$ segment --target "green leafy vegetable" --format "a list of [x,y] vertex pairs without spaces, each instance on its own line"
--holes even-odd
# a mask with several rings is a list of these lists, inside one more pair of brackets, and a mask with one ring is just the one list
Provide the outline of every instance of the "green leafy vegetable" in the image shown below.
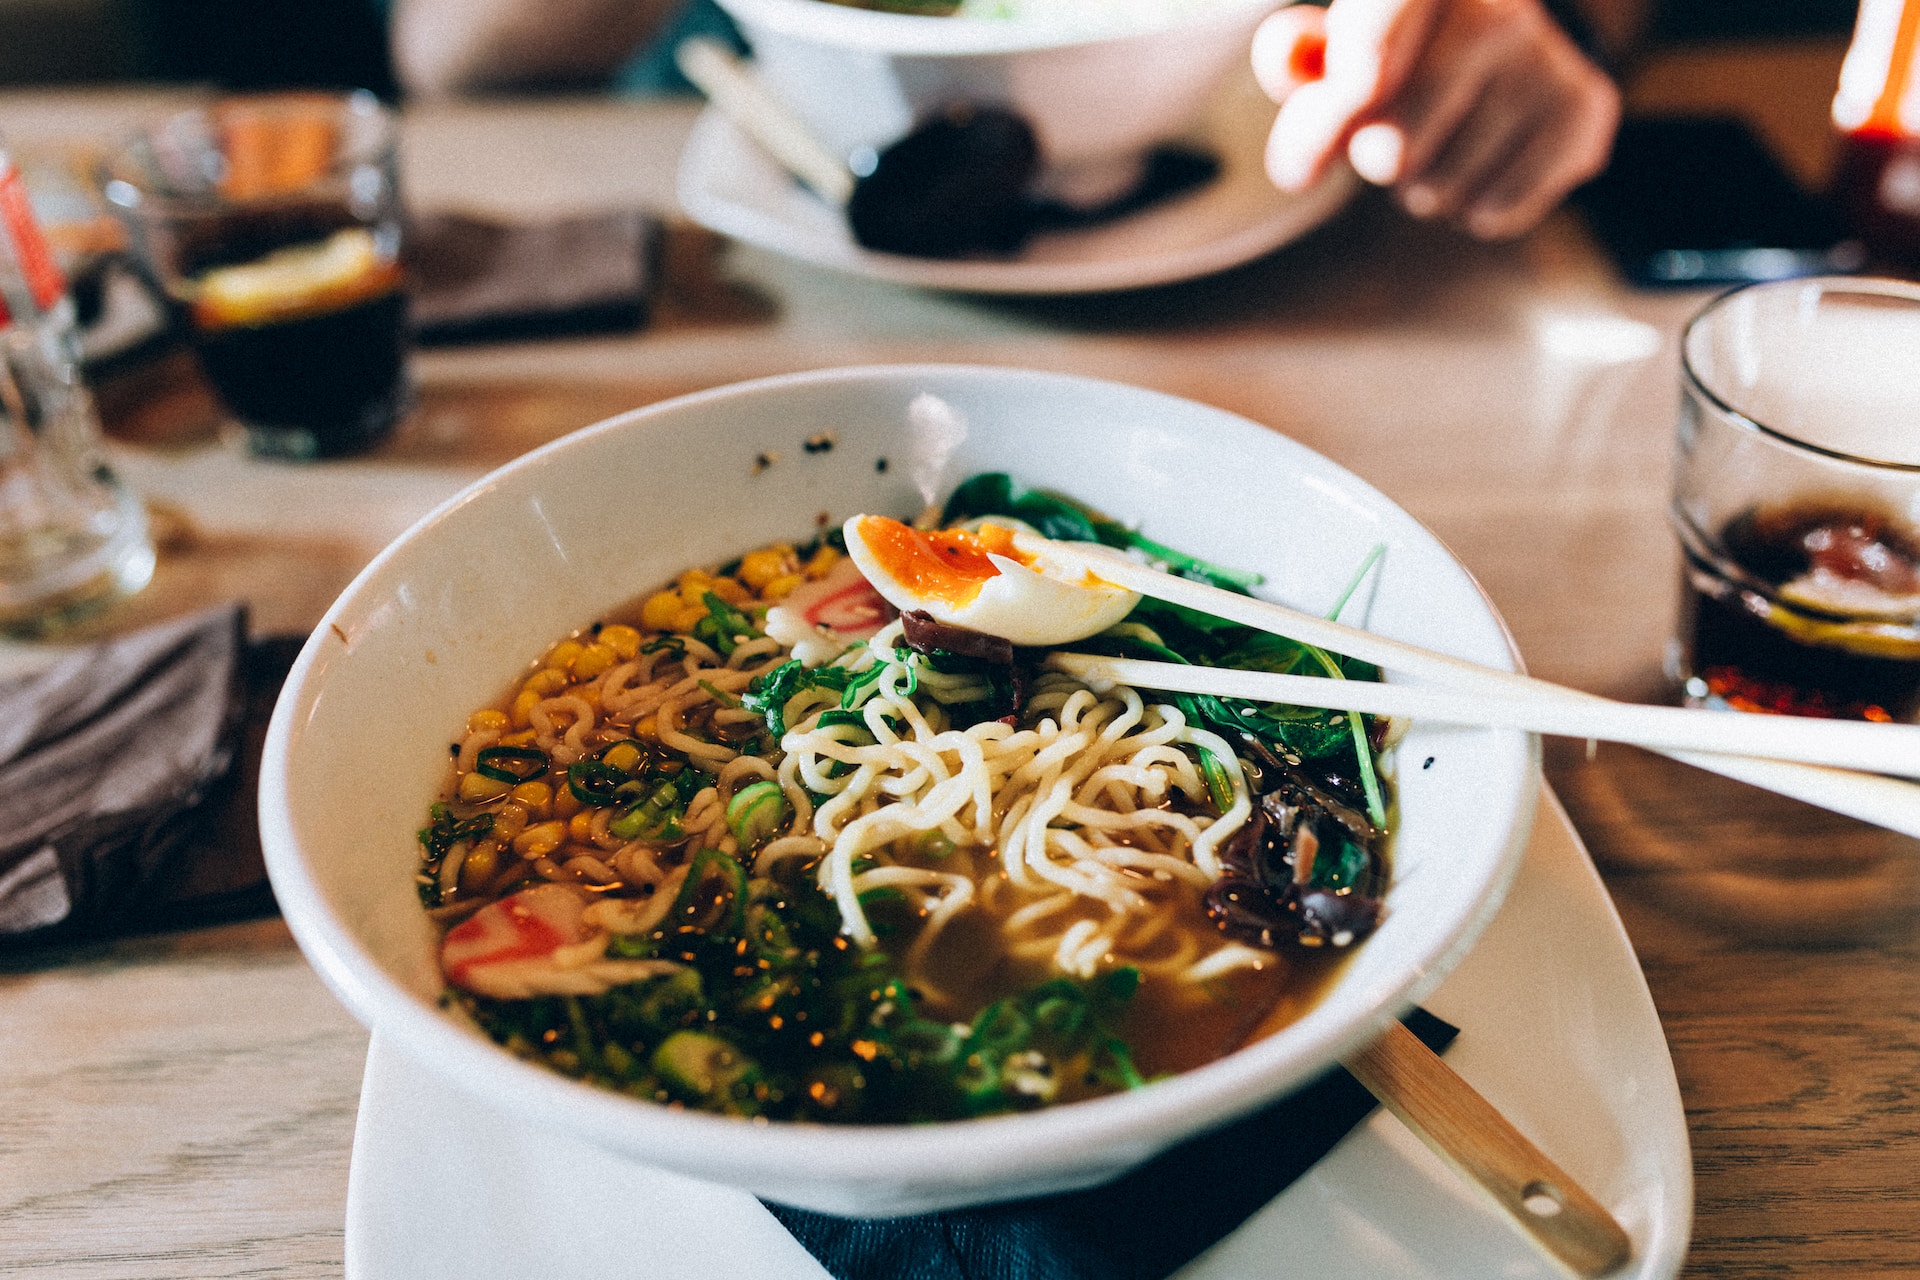
[[609,951],[616,956],[674,960],[688,967],[593,996],[498,1000],[462,993],[455,997],[497,1041],[564,1072],[639,1096],[732,1115],[887,1122],[990,1114],[1036,1107],[1062,1088],[1124,1089],[1143,1083],[1116,1028],[1139,982],[1138,972],[1124,968],[1089,981],[1056,978],[1000,1002],[961,1025],[922,1016],[894,958],[848,945],[831,900],[811,883],[812,865],[783,861],[776,876],[748,879],[740,862],[714,849],[698,853],[669,918],[653,934],[616,938]]
[[705,848],[695,854],[668,917],[671,926],[684,932],[693,932],[723,940],[741,937],[745,931],[748,891],[748,881],[745,869],[737,859],[717,849]]
[[584,804],[595,807],[608,807],[618,802],[620,788],[632,780],[632,775],[600,760],[588,759],[575,762],[566,770],[568,787],[573,796]]
[[697,682],[697,686],[705,692],[719,704],[726,707],[735,708],[741,705],[736,697],[714,685],[710,680],[702,679]]
[[1125,966],[1086,983],[1067,978],[1052,979],[1018,996],[993,1003],[975,1017],[960,1047],[956,1084],[968,1114],[986,1114],[1041,1105],[1054,1100],[1069,1079],[1091,1077],[1117,1088],[1133,1087],[1141,1082],[1123,1042],[1114,1033],[1115,1024],[1139,985],[1139,971]]
[[437,802],[429,808],[430,825],[418,831],[418,839],[425,849],[421,869],[416,878],[419,896],[424,906],[430,909],[442,905],[444,895],[441,886],[441,872],[446,859],[454,848],[461,843],[485,837],[493,829],[494,817],[491,813],[481,813],[464,819],[457,816],[451,805]]
[[743,707],[763,717],[776,742],[786,733],[785,708],[795,696],[812,689],[821,689],[836,693],[844,691],[853,674],[844,667],[828,666],[809,668],[795,658],[753,680],[740,700]]
[[1309,883],[1316,888],[1338,891],[1367,887],[1372,878],[1374,861],[1364,847],[1351,841],[1344,839],[1323,843],[1315,857]]
[[549,756],[539,748],[530,746],[503,746],[497,745],[481,749],[476,756],[475,771],[491,779],[516,784],[540,777],[546,772],[550,764]]
[[1154,542],[1117,521],[1062,495],[1043,490],[1017,491],[1007,473],[981,473],[962,483],[949,498],[942,517],[948,525],[985,516],[1008,516],[1028,524],[1045,537],[1057,540],[1095,542],[1121,549],[1136,550],[1180,576],[1243,592],[1263,580],[1259,575],[1215,565]]
[[[885,664],[875,663],[864,670],[851,674],[842,692],[840,707],[846,710],[855,710],[871,696],[886,670]],[[917,680],[912,680],[904,692],[908,697],[917,690]],[[911,675],[912,669],[909,665],[908,670]]]
[[1198,752],[1202,776],[1207,786],[1210,800],[1216,810],[1223,813],[1232,805],[1234,798],[1234,788],[1232,778],[1225,766],[1212,752],[1202,748]]
[[672,777],[649,780],[642,795],[635,799],[608,824],[608,832],[621,840],[640,839],[667,841],[678,839],[685,834],[680,824],[688,803],[704,783],[701,775],[689,768]]
[[784,826],[792,811],[779,784],[771,779],[750,784],[737,792],[727,806],[726,821],[743,854],[759,848],[776,834]]
[[[1348,712],[1347,717],[1367,804],[1369,818],[1377,828],[1386,825],[1385,801],[1374,766],[1370,741],[1364,720],[1358,712]],[[1364,560],[1327,616],[1331,620],[1336,620],[1355,591],[1384,553],[1385,544],[1377,544]],[[1329,656],[1316,651],[1323,663],[1331,665]],[[1343,669],[1334,673],[1345,676]]]
[[754,1115],[759,1113],[754,1089],[761,1075],[758,1065],[727,1041],[711,1033],[683,1030],[671,1033],[652,1054],[651,1066],[668,1088],[680,1099],[735,1114]]
[[709,612],[694,625],[694,634],[707,642],[723,656],[730,656],[741,638],[758,638],[761,634],[750,617],[713,592],[707,592],[701,597]]

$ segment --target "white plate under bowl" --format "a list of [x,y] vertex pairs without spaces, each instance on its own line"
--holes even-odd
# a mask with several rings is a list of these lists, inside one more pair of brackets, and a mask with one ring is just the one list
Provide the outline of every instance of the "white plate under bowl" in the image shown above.
[[984,294],[1051,295],[1105,292],[1167,284],[1220,272],[1265,255],[1324,223],[1346,203],[1358,183],[1350,169],[1337,164],[1319,184],[1298,194],[1279,192],[1265,175],[1263,155],[1274,110],[1244,71],[1227,79],[1191,141],[1220,160],[1220,174],[1203,188],[1109,223],[1037,236],[1010,257],[942,260],[872,252],[854,242],[843,214],[807,190],[712,107],[701,113],[685,146],[678,178],[678,197],[686,215],[710,229],[785,256],[860,276],[927,288]]
[[268,733],[260,781],[262,838],[278,901],[306,956],[345,1004],[388,1042],[468,1093],[631,1158],[808,1208],[880,1216],[1091,1185],[1305,1081],[1437,984],[1491,918],[1521,859],[1537,781],[1537,742],[1518,732],[1415,723],[1400,746],[1399,815],[1385,918],[1316,1004],[1290,1026],[1228,1057],[1138,1090],[1034,1113],[935,1125],[758,1125],[639,1102],[519,1060],[438,1007],[437,934],[416,900],[417,830],[444,777],[447,741],[550,641],[691,567],[869,511],[908,515],[920,508],[927,460],[910,405],[930,395],[968,425],[963,440],[944,437],[932,492],[985,469],[1073,494],[1169,545],[1266,575],[1268,595],[1318,613],[1329,608],[1376,546],[1385,553],[1344,615],[1390,635],[1494,666],[1516,662],[1505,627],[1472,578],[1419,523],[1354,475],[1277,433],[1218,409],[1120,383],[987,367],[899,366],[790,375],[684,397],[591,426],[499,469],[428,516],[374,560],[324,617],[290,673]]
[[[350,1175],[345,1240],[347,1280],[521,1280],[532,1275],[674,1277],[678,1280],[820,1280],[826,1273],[757,1201],[743,1193],[633,1165],[593,1147],[474,1104],[376,1038],[368,1054]],[[1671,1280],[1684,1262],[1692,1214],[1692,1170],[1684,1117],[1670,1058],[1645,982],[1611,904],[1557,801],[1544,792],[1527,860],[1501,912],[1472,953],[1423,1004],[1463,1029],[1447,1060],[1620,1218],[1633,1242],[1633,1258],[1616,1280]],[[1469,1191],[1392,1117],[1377,1112],[1281,1195],[1179,1275],[1179,1280],[1264,1280],[1285,1275],[1343,1280],[1564,1280],[1561,1272],[1530,1248],[1483,1198]],[[605,1204],[620,1203],[627,1230],[607,1231]],[[422,1213],[421,1188],[448,1189]]]

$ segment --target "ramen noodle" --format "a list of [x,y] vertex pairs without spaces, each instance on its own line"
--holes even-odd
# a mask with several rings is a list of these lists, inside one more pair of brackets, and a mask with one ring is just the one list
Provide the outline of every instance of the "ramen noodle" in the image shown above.
[[[1378,727],[1341,715],[1091,687],[1045,668],[1039,653],[893,609],[859,574],[837,534],[804,546],[765,546],[713,571],[694,569],[631,607],[550,646],[500,703],[474,712],[451,750],[449,783],[421,833],[420,897],[440,923],[448,999],[510,1050],[608,1087],[669,1104],[768,1118],[875,1121],[943,1119],[1030,1108],[1120,1090],[1215,1058],[1302,1010],[1379,912],[1384,827],[1352,776],[1373,769]],[[1182,623],[1146,602],[1119,626],[1074,648],[1121,653],[1161,650]]]

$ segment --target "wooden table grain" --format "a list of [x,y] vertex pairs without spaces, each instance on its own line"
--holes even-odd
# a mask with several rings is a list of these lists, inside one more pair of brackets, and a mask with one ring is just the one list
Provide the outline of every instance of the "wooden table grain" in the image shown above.
[[[1676,596],[1676,553],[1664,518],[1680,326],[1705,295],[1625,290],[1569,214],[1515,245],[1486,247],[1405,220],[1374,198],[1299,244],[1226,276],[1137,294],[1043,300],[978,300],[840,277],[721,240],[673,218],[664,291],[654,323],[638,334],[420,352],[418,410],[375,455],[307,469],[252,464],[225,448],[189,368],[159,366],[106,391],[120,465],[162,514],[168,540],[155,587],[110,622],[125,626],[212,598],[246,597],[260,632],[301,631],[385,539],[486,468],[609,413],[746,377],[831,365],[922,360],[1043,367],[1148,385],[1243,413],[1343,462],[1426,521],[1482,580],[1536,674],[1601,693],[1658,698]],[[1673,1053],[1694,1146],[1697,1205],[1687,1277],[1920,1276],[1920,847],[1630,749],[1549,743],[1549,775],[1595,857],[1643,964]],[[365,1035],[327,995],[275,920],[0,962],[0,1272],[44,1278],[339,1275],[346,1172]],[[693,106],[560,102],[442,108],[407,117],[406,175],[415,204],[530,214],[637,204],[671,213],[674,166]],[[1746,109],[1810,177],[1828,160],[1824,113],[1840,50],[1821,45],[1709,50],[1650,64],[1636,83],[1636,103]],[[0,98],[0,127],[35,135],[104,128],[151,100]]]

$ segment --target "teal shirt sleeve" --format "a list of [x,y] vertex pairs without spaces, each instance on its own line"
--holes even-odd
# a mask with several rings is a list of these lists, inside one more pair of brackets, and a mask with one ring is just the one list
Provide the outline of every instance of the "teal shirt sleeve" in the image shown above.
[[733,23],[713,0],[688,0],[662,33],[638,51],[614,76],[611,87],[617,93],[639,95],[689,94],[697,91],[680,73],[673,59],[673,52],[681,40],[697,35],[718,38],[744,53],[745,47]]

